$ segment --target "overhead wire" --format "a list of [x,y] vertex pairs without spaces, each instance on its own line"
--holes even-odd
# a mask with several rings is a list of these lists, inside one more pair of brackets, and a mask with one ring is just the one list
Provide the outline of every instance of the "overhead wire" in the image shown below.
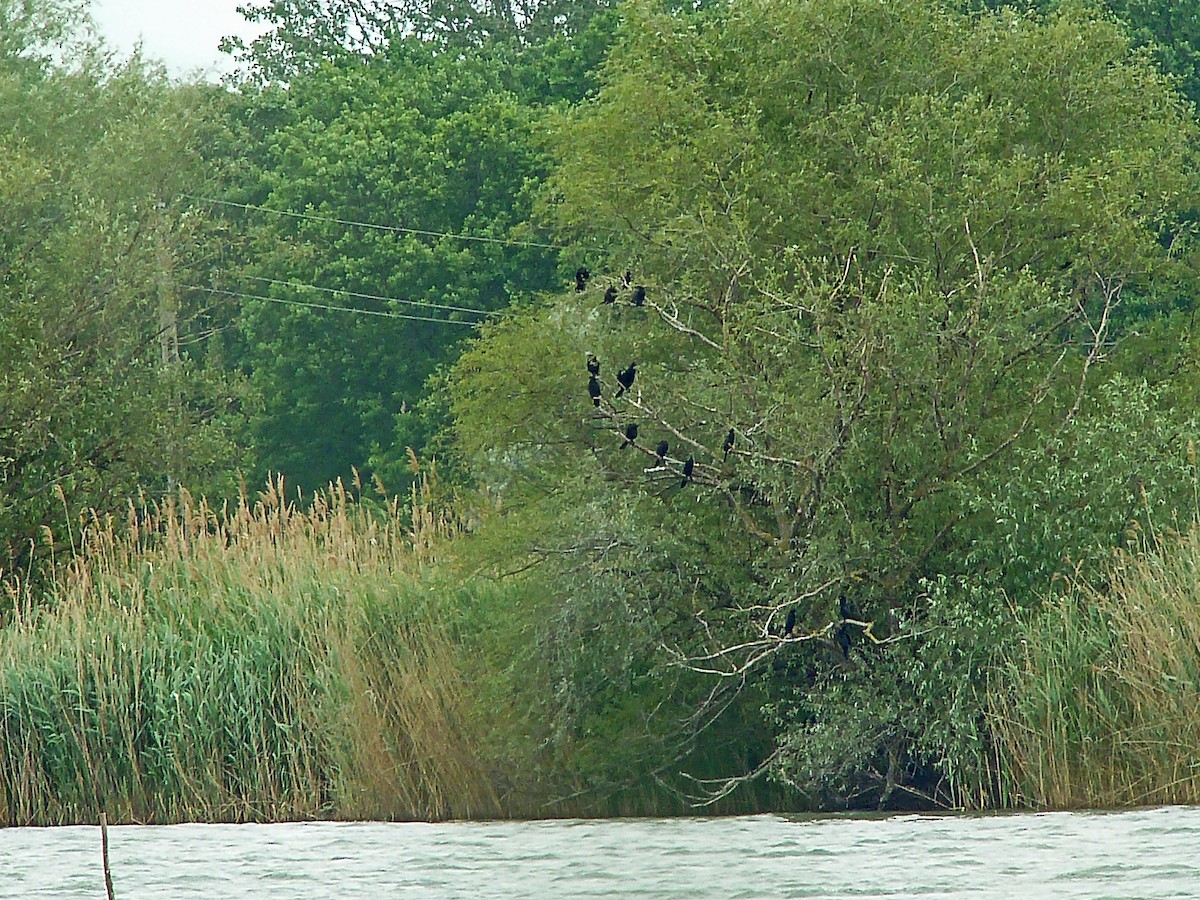
[[405,298],[398,298],[337,288],[325,287],[298,282],[268,278],[260,276],[243,276],[249,280],[260,281],[273,285],[304,289],[308,289],[358,298],[410,305],[485,316],[495,314],[491,311]]
[[217,295],[243,299],[249,299],[308,308],[405,320],[410,320],[471,327],[475,327],[482,323],[476,321],[465,321],[445,318],[421,316],[391,311],[366,309],[317,303],[230,290],[194,285],[182,285],[184,289],[202,291]]
[[437,231],[394,225],[389,225],[292,211],[183,193],[179,195],[194,201],[274,214],[280,216],[312,221],[325,222],[354,227],[421,236],[514,246],[556,250],[570,249],[563,245],[486,236]]
[[[422,229],[304,213],[192,194],[182,193],[181,197],[195,201],[272,214],[290,218],[413,235],[513,246],[558,250],[569,249],[562,245]],[[253,293],[193,285],[184,287],[229,297],[257,300],[309,308],[362,314],[390,318],[473,326],[480,323],[445,318],[421,316],[390,311],[382,311],[288,299]],[[325,287],[294,281],[246,275],[246,279],[299,290],[313,290],[350,297],[483,316],[497,316],[498,312],[406,298],[400,298],[336,288]]]

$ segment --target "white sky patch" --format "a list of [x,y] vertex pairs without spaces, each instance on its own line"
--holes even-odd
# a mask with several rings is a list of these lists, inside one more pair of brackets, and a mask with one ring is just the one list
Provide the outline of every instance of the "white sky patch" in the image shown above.
[[247,0],[93,0],[91,11],[103,40],[124,55],[128,55],[140,39],[145,57],[161,60],[173,76],[189,75],[200,72],[211,79],[233,69],[231,57],[218,51],[219,40],[225,35],[238,35],[248,42],[261,33],[262,27],[247,23],[236,8]]

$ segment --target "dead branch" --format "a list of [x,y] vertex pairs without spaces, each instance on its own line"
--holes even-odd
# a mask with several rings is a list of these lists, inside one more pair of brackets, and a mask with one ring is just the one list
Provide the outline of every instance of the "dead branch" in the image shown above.
[[783,746],[774,750],[770,756],[749,772],[742,775],[715,779],[700,779],[686,772],[679,773],[685,778],[701,787],[703,797],[693,797],[691,805],[695,808],[701,808],[713,805],[745,784],[755,781],[768,771],[783,754]]

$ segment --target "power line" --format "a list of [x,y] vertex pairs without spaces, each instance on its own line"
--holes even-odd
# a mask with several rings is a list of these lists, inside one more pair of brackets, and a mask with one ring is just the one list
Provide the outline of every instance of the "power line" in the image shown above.
[[348,226],[429,237],[436,237],[503,245],[558,250],[569,249],[565,246],[529,241],[524,241],[475,235],[460,234],[373,223],[276,209],[268,207],[194,195],[184,193],[179,196],[199,202],[210,203],[255,211],[266,212],[281,216],[311,221],[326,222]]
[[184,289],[203,291],[213,294],[237,298],[258,300],[307,308],[375,316],[379,317],[475,327],[481,323],[431,317],[419,316],[388,311],[373,310],[307,302],[302,301],[193,285],[182,285]]
[[274,285],[313,290],[359,298],[411,305],[479,315],[492,315],[489,311],[403,298],[397,298],[336,288],[324,287],[308,284],[256,276],[243,276],[250,280],[259,281]]

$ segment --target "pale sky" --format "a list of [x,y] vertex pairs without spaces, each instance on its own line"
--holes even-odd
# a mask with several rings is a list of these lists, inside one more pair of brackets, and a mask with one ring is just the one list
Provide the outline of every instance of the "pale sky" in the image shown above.
[[163,61],[172,75],[179,76],[201,70],[210,76],[230,71],[231,59],[217,49],[222,36],[234,34],[248,41],[259,33],[235,9],[246,0],[92,0],[91,11],[102,36],[109,45],[127,55],[141,38],[145,56]]

